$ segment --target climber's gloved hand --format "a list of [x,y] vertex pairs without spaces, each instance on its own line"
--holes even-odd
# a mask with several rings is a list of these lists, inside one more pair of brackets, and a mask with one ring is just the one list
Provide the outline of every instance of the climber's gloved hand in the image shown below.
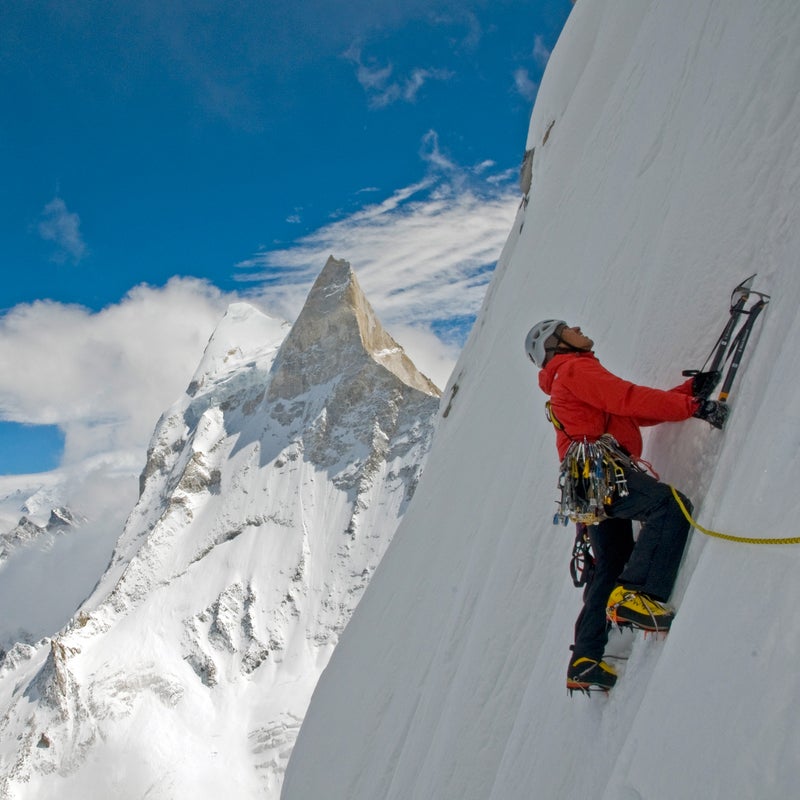
[[717,385],[721,378],[721,372],[717,371],[711,371],[707,372],[698,372],[692,376],[692,395],[700,399],[706,399]]
[[698,398],[699,402],[699,407],[692,416],[706,421],[714,427],[719,429],[723,429],[729,413],[729,408],[727,404],[712,400],[702,399]]

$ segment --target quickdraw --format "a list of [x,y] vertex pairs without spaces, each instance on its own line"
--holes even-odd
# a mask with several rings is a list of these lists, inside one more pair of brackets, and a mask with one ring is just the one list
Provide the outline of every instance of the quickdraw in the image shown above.
[[566,526],[569,520],[586,525],[594,525],[606,518],[605,508],[616,497],[624,497],[629,494],[624,469],[638,469],[627,454],[622,451],[614,438],[605,433],[595,441],[575,440],[570,444],[560,465],[558,484],[561,498],[557,501],[558,509],[553,519],[553,524]]

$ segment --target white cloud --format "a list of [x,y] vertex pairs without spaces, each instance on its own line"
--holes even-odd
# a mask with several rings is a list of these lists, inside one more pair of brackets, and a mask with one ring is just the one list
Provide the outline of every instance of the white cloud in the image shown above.
[[421,88],[430,80],[447,81],[454,75],[450,70],[430,68],[415,68],[406,76],[395,77],[393,64],[382,66],[374,64],[364,64],[359,46],[353,45],[343,56],[356,66],[356,77],[368,97],[369,105],[373,108],[382,108],[399,101],[414,103]]
[[422,145],[420,153],[422,159],[435,168],[449,173],[452,175],[456,174],[460,171],[456,164],[442,153],[439,144],[438,134],[434,130],[430,130],[422,137]]
[[549,60],[552,51],[545,45],[543,37],[540,35],[536,35],[534,42],[534,46],[532,54],[537,63],[543,68]]
[[461,350],[460,344],[445,342],[429,329],[408,324],[396,323],[385,326],[392,337],[400,344],[419,370],[436,384],[440,389],[444,389]]
[[494,167],[496,162],[487,159],[481,162],[474,167],[473,168],[473,172],[477,175],[479,175]]
[[40,237],[46,241],[51,242],[56,246],[52,257],[55,262],[62,263],[70,260],[76,264],[86,256],[88,249],[81,235],[79,215],[69,211],[63,199],[56,197],[43,208],[37,228]]
[[0,620],[0,647],[8,647],[15,641],[34,642],[65,626],[76,609],[86,598],[109,563],[116,540],[137,497],[137,482],[135,476],[122,476],[111,467],[98,464],[88,475],[70,480],[59,500],[89,519],[72,535],[45,534],[34,547],[21,547],[11,553],[0,584],[0,607],[4,612]]
[[532,79],[527,69],[521,67],[516,70],[514,74],[514,82],[517,92],[524,98],[529,101],[534,101],[538,90],[538,83]]
[[65,432],[65,465],[97,453],[128,449],[145,449],[159,415],[180,396],[188,384],[210,336],[232,297],[200,280],[173,278],[166,286],[158,288],[144,285],[133,288],[121,302],[96,312],[78,306],[42,301],[16,306],[0,317],[0,418],[35,424],[56,424]]
[[403,99],[409,102],[414,102],[419,90],[427,81],[432,80],[447,81],[454,75],[451,71],[443,69],[432,69],[416,68],[406,80],[403,90]]
[[[535,100],[539,86],[538,82],[532,77],[528,69],[524,67],[520,67],[514,71],[514,86],[516,91],[527,101],[532,102]],[[537,66],[537,73],[546,66],[551,54],[551,50],[546,45],[544,39],[541,35],[537,35],[534,40],[534,44],[531,55]]]
[[482,27],[476,15],[471,11],[467,11],[464,16],[468,26],[468,32],[462,40],[460,44],[462,48],[468,51],[475,51],[480,43],[483,35]]

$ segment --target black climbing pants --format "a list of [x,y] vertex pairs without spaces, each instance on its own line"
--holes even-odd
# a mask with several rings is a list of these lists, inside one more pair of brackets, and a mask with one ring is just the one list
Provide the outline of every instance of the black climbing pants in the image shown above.
[[[687,539],[690,525],[676,502],[668,485],[661,483],[646,473],[635,469],[625,469],[629,494],[625,497],[616,497],[607,509],[608,518],[588,530],[595,561],[594,574],[584,590],[584,604],[575,624],[575,640],[572,648],[576,657],[584,656],[597,660],[601,660],[607,641],[609,626],[606,617],[607,599],[617,584],[640,591],[658,600],[667,601],[672,592]],[[643,525],[635,542],[632,531],[632,520],[640,521]],[[681,494],[681,498],[691,514],[692,504]]]

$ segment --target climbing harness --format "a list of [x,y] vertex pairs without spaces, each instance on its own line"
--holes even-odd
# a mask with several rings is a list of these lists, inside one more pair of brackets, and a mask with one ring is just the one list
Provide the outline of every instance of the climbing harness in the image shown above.
[[758,545],[777,545],[800,544],[800,536],[796,537],[768,538],[745,537],[722,533],[705,528],[695,521],[691,515],[676,489],[670,486],[673,496],[686,519],[694,528],[708,536],[731,542]]

